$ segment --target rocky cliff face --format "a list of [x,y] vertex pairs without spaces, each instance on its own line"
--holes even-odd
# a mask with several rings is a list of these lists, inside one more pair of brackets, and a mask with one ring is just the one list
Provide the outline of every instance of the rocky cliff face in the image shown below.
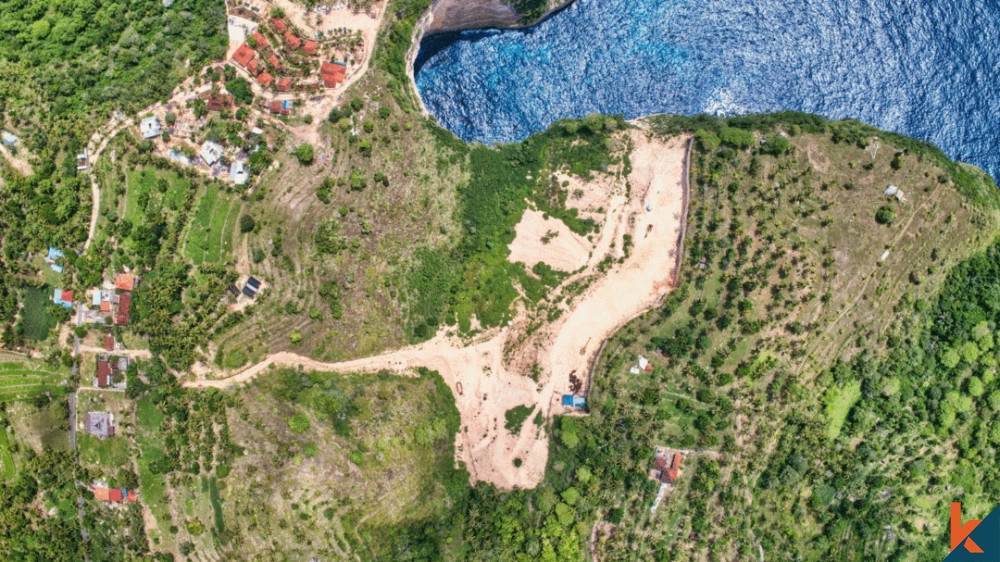
[[521,19],[513,7],[504,0],[438,0],[431,7],[432,20],[425,33],[430,34],[460,30],[482,28],[502,28],[515,27],[521,25]]
[[[513,28],[531,25],[536,22],[524,22],[521,15],[514,9],[513,3],[506,0],[436,0],[430,10],[432,20],[425,30],[425,35],[460,30],[488,28]],[[545,15],[567,4],[570,0],[549,0]]]

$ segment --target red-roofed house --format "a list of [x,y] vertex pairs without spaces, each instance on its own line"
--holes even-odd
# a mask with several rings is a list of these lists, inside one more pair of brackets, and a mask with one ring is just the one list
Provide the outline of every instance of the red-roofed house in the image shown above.
[[131,503],[136,503],[137,499],[136,493],[134,489],[128,489],[127,492],[127,501]]
[[73,295],[72,291],[68,290],[62,290],[61,293],[61,299],[63,302],[67,302],[71,303],[73,299]]
[[95,499],[101,501],[110,501],[110,490],[107,488],[99,486],[94,486],[93,491]]
[[318,42],[309,40],[305,40],[303,47],[303,52],[308,55],[316,55],[318,46]]
[[111,302],[109,301],[102,301],[100,307],[101,312],[110,312],[111,310]]
[[664,484],[671,485],[675,484],[679,476],[679,469],[683,456],[679,453],[674,453],[668,464],[667,451],[661,448],[657,448],[657,453],[654,459],[653,470],[650,476],[654,479]]
[[134,287],[135,279],[133,275],[126,273],[118,273],[115,278],[115,288],[119,290],[132,291]]
[[[231,94],[217,94],[215,95],[210,95],[206,96],[206,109],[209,111],[216,111],[216,112],[231,108],[235,97]],[[252,61],[251,64],[254,64],[258,61]]]
[[330,62],[323,62],[321,66],[320,70],[324,85],[327,88],[333,88],[344,81],[346,77],[346,66],[344,65]]
[[246,67],[249,62],[255,57],[255,51],[245,43],[240,45],[234,53],[232,59],[241,66]]
[[265,71],[258,75],[257,79],[260,85],[264,87],[270,87],[274,80],[272,75]]
[[292,79],[287,77],[283,77],[278,79],[276,86],[277,92],[287,92],[291,90],[292,84]]
[[116,325],[128,325],[130,320],[130,307],[131,295],[127,293],[120,295],[117,310],[115,321]]
[[283,19],[284,18],[272,18],[270,21],[272,25],[277,31],[281,32],[285,32],[287,29],[287,25]]
[[301,44],[301,40],[289,31],[284,34],[284,38],[286,43],[291,49],[296,50],[300,48]]
[[252,74],[256,76],[261,72],[262,68],[258,65],[258,61],[255,59],[249,62],[246,66],[247,70]]
[[105,388],[111,386],[112,368],[109,361],[98,360],[97,365],[97,386],[100,388]]
[[115,502],[119,502],[119,503],[123,501],[123,496],[121,488],[111,488],[109,491],[109,501]]
[[277,70],[281,70],[282,66],[279,60],[276,55],[272,53],[268,58],[268,62]]
[[255,41],[258,48],[265,47],[269,46],[269,43],[265,36],[258,30],[254,32],[251,36]]
[[105,335],[103,342],[103,346],[106,351],[112,351],[114,348],[114,337],[110,335]]
[[669,468],[662,474],[661,481],[668,484],[673,484],[677,481],[678,477],[678,471],[673,468]]
[[290,110],[283,107],[283,103],[280,101],[273,101],[269,104],[268,108],[272,113],[284,115],[290,115]]

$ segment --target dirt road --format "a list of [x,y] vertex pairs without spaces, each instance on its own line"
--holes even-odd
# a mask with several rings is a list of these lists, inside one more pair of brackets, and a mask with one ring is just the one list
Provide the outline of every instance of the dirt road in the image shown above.
[[[319,362],[287,352],[277,353],[229,378],[217,380],[201,378],[183,383],[187,386],[224,388],[249,381],[274,365],[332,372],[368,372],[386,370],[406,375],[419,366],[438,371],[453,392],[462,420],[462,429],[456,437],[456,456],[466,464],[473,481],[488,481],[503,489],[535,487],[543,478],[547,460],[548,436],[536,425],[526,422],[517,436],[504,429],[506,411],[524,404],[547,416],[563,412],[559,396],[571,392],[571,375],[585,379],[603,341],[633,318],[655,306],[676,284],[676,266],[686,200],[685,163],[689,139],[657,140],[636,129],[623,134],[632,145],[631,195],[627,195],[623,180],[596,184],[606,204],[600,233],[593,242],[583,271],[569,277],[553,293],[552,303],[574,280],[593,279],[583,294],[561,299],[562,314],[556,321],[528,330],[533,317],[521,306],[512,322],[467,342],[444,332],[427,342],[374,357],[336,363]],[[608,254],[623,260],[602,276],[597,267]],[[542,374],[538,383],[525,375],[537,364]],[[625,255],[624,236],[631,235],[632,245]],[[537,239],[537,229],[526,229]]]

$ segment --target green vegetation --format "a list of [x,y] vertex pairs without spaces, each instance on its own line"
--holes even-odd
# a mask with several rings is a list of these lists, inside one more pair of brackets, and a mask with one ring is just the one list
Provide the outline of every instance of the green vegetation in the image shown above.
[[219,189],[216,184],[208,184],[200,198],[197,209],[192,219],[184,246],[185,255],[196,264],[223,262],[231,252],[234,231],[240,209],[240,203]]
[[[508,319],[512,304],[518,293],[512,281],[507,245],[514,239],[514,228],[530,199],[558,218],[566,218],[569,226],[587,233],[589,226],[575,219],[575,214],[565,212],[566,191],[552,177],[555,171],[567,168],[574,174],[587,177],[596,172],[602,172],[618,162],[617,147],[612,146],[611,133],[623,125],[619,119],[591,116],[582,120],[564,120],[546,132],[533,135],[521,143],[492,149],[476,145],[468,150],[467,163],[469,182],[459,188],[461,222],[464,232],[460,242],[452,249],[441,249],[421,252],[417,263],[411,272],[405,293],[410,301],[408,330],[412,340],[421,340],[433,334],[439,325],[457,324],[464,331],[469,331],[473,315],[485,327],[497,326]],[[448,138],[438,141],[444,146],[451,146]],[[539,299],[542,293],[533,291],[534,299]]]
[[0,482],[8,481],[16,475],[16,467],[12,453],[10,449],[9,439],[5,427],[0,432]]
[[66,389],[62,384],[66,378],[66,373],[61,370],[40,365],[31,361],[19,362],[4,361],[0,363],[0,401],[30,399],[47,392],[53,394],[62,394]]
[[897,217],[896,211],[891,207],[886,205],[878,209],[875,214],[875,220],[880,224],[887,225],[893,223]]
[[46,340],[56,324],[56,318],[50,308],[58,306],[51,301],[53,291],[47,286],[41,287],[31,287],[24,290],[21,328],[20,329],[26,339],[35,342]]
[[827,390],[827,394],[824,400],[826,415],[828,420],[826,434],[829,439],[837,439],[851,409],[861,396],[861,384],[857,381],[848,381],[839,387],[833,387]]
[[520,433],[521,428],[534,408],[530,406],[522,405],[508,410],[505,414],[505,428],[511,433],[516,435]]
[[164,9],[161,5],[135,0],[125,0],[111,4],[54,4],[36,1],[7,5],[4,14],[5,33],[0,41],[0,58],[8,62],[4,87],[0,89],[0,103],[10,112],[16,113],[25,125],[29,145],[38,152],[74,140],[78,142],[87,137],[74,126],[82,115],[102,123],[109,118],[112,109],[134,111],[165,95],[192,69],[199,69],[206,61],[221,57],[225,49],[224,8],[217,3],[201,0],[186,1],[181,9]]

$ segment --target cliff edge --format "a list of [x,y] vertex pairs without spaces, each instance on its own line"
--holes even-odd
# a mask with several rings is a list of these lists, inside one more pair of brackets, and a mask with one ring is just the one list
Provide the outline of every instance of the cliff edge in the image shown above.
[[536,23],[548,15],[568,4],[572,0],[543,0],[539,2],[516,2],[505,0],[436,0],[430,8],[431,20],[425,31],[424,35],[472,29],[495,28],[501,29],[527,27]]

